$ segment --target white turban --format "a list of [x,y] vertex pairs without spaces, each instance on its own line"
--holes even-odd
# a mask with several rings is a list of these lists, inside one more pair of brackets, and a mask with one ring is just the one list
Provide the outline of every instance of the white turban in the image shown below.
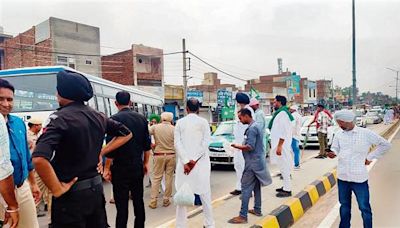
[[163,121],[171,122],[173,119],[173,113],[169,112],[163,112],[161,115],[162,122]]
[[353,111],[349,110],[339,110],[341,111],[337,111],[334,116],[335,120],[340,120],[346,122],[353,122],[355,118],[355,113],[354,115]]

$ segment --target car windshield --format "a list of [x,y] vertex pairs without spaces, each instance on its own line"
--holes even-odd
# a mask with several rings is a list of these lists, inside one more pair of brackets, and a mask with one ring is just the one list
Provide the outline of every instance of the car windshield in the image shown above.
[[234,123],[232,122],[228,122],[230,123],[221,123],[218,127],[213,135],[216,136],[222,136],[229,135],[233,135],[233,133]]

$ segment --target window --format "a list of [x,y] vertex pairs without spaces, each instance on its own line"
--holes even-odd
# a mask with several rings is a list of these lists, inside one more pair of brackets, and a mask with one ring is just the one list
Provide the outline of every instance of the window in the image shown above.
[[137,109],[138,113],[145,115],[144,114],[144,112],[143,105],[139,103],[137,105],[138,111]]
[[42,75],[27,75],[19,76],[1,77],[13,84],[15,88],[14,105],[13,112],[45,111],[56,110],[59,106],[56,96],[56,74],[44,74]]
[[89,65],[93,64],[92,63],[92,61],[90,60],[86,60],[86,64]]
[[104,102],[104,98],[102,97],[97,96],[96,99],[97,99],[97,103],[98,111],[103,113],[107,115],[106,108]]
[[316,97],[316,90],[314,88],[313,93],[313,97]]
[[107,99],[109,100],[110,108],[110,114],[113,115],[117,113],[118,113],[119,110],[117,108],[115,104],[116,100],[114,99]]
[[61,55],[57,56],[57,65],[61,65],[70,67],[71,68],[75,69],[75,60],[73,57],[63,56],[59,56]]
[[95,99],[93,98],[91,98],[87,103],[91,108],[96,109]]

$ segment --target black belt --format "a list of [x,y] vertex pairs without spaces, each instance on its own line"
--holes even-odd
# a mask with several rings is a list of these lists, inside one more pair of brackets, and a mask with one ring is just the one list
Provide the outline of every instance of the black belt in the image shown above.
[[100,175],[98,175],[96,176],[91,178],[76,182],[71,188],[71,189],[68,191],[73,192],[79,191],[91,188],[96,186],[102,183],[102,179]]

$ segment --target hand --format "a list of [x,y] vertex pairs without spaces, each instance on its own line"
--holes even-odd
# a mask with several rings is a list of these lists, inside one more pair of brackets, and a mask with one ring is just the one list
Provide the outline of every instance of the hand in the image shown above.
[[365,165],[369,165],[373,162],[366,159],[365,161]]
[[276,150],[276,154],[279,156],[283,155],[282,154],[282,147],[280,146],[278,146]]
[[150,167],[149,169],[149,164],[144,164],[143,168],[144,172],[144,175],[147,175],[149,173]]
[[37,184],[36,183],[32,185],[32,183],[30,186],[33,197],[35,201],[35,203],[37,206],[40,202],[42,194],[40,191],[40,190]]
[[103,174],[103,160],[101,154],[99,157],[99,163],[97,165],[97,170],[99,174]]
[[184,174],[187,175],[190,173],[191,169],[189,164],[191,163],[188,163],[184,165]]
[[103,176],[104,179],[109,182],[111,181],[112,177],[111,171],[108,169],[104,169]]
[[237,149],[238,145],[236,144],[231,144],[231,148],[232,147]]
[[[6,224],[10,223],[10,228],[17,228],[19,220],[19,212],[13,212],[11,213],[7,212],[5,213],[4,224]],[[7,208],[13,210],[13,209],[17,209],[15,208]]]
[[331,151],[327,153],[327,156],[332,159],[336,157],[336,154],[333,152]]
[[59,189],[53,192],[53,196],[57,198],[59,197],[68,191],[69,191],[69,190],[72,186],[78,179],[78,177],[73,178],[70,182],[66,183],[62,182],[60,183],[61,185]]
[[190,160],[189,163],[188,163],[191,170],[193,169],[197,162],[193,160]]

